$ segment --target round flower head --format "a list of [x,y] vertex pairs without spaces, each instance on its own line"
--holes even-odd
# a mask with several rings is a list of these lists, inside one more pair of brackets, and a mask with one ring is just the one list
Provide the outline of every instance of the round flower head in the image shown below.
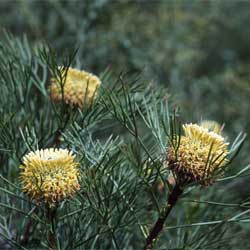
[[51,206],[52,206],[66,198],[74,195],[76,191],[80,189],[79,179],[80,175],[77,162],[75,162],[75,157],[71,152],[66,149],[60,149],[48,148],[50,149],[39,150],[29,153],[23,157],[23,163],[20,167],[21,170],[20,177],[23,187],[23,191],[32,199],[36,200],[38,203],[43,202]]
[[58,102],[64,99],[65,103],[82,108],[84,104],[85,105],[89,105],[95,96],[97,88],[101,83],[100,79],[96,76],[92,74],[85,71],[81,71],[73,68],[63,69],[61,66],[59,69],[62,75],[62,83],[56,78],[52,78],[51,81],[50,91],[52,100]]
[[194,124],[183,124],[184,135],[180,137],[179,144],[177,147],[170,145],[167,151],[167,159],[170,169],[172,169],[176,176],[178,181],[182,184],[186,184],[196,182],[200,183],[202,185],[207,185],[212,184],[215,175],[222,172],[227,161],[226,158],[228,154],[228,144],[222,136],[214,131],[205,127]]

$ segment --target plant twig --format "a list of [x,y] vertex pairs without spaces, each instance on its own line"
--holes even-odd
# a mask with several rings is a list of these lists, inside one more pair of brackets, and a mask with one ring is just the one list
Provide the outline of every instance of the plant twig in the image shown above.
[[[29,220],[27,224],[23,235],[20,241],[20,244],[23,245],[27,245],[29,240],[29,238],[31,234],[32,225],[33,225],[31,218],[29,218]],[[37,207],[36,207],[33,212],[34,213],[36,213]]]
[[51,227],[48,233],[48,244],[51,250],[56,250],[57,248],[57,244],[56,227],[56,216],[57,208],[52,208],[48,206],[47,209],[47,218],[51,226]]
[[165,222],[172,209],[176,203],[179,197],[183,192],[183,190],[177,185],[176,185],[170,194],[168,198],[168,202],[166,207],[163,212],[158,219],[154,226],[151,230],[146,240],[145,250],[153,249],[153,245],[158,236],[162,230]]

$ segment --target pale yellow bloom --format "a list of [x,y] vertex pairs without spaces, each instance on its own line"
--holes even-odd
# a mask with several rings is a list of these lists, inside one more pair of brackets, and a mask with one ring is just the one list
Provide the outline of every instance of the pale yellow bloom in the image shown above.
[[205,127],[200,126],[196,124],[183,124],[184,135],[180,139],[179,147],[175,148],[174,146],[170,145],[167,151],[167,158],[169,166],[174,172],[181,183],[187,183],[198,182],[203,185],[207,185],[212,183],[214,177],[217,172],[221,172],[227,161],[226,158],[228,154],[228,144],[222,136],[214,131],[212,131]]
[[73,106],[82,107],[86,104],[88,106],[96,95],[97,88],[99,87],[101,83],[100,79],[96,76],[92,74],[85,71],[81,71],[76,69],[70,68],[66,71],[65,69],[63,72],[62,68],[58,68],[62,71],[62,80],[61,84],[57,78],[52,78],[51,81],[50,91],[51,97],[53,101],[58,102],[64,99],[65,103],[73,105]]
[[79,171],[78,164],[75,160],[75,156],[71,152],[66,149],[58,149],[50,148],[48,149],[33,151],[29,153],[23,157],[23,163],[20,167],[21,170],[20,177],[23,187],[23,191],[33,200],[46,203],[51,206],[52,206],[66,198],[74,195],[76,191],[80,189],[79,179],[80,175]]

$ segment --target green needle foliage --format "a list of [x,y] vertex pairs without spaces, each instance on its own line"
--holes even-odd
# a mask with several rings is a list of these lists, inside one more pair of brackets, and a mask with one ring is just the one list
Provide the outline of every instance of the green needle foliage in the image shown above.
[[[63,79],[57,66],[73,67],[77,65],[77,52],[71,51],[59,56],[47,45],[30,46],[26,38],[18,39],[6,33],[4,40],[0,44],[0,87],[1,91],[0,106],[1,117],[0,124],[0,233],[0,241],[1,249],[135,249],[143,249],[151,229],[155,222],[162,214],[173,188],[172,174],[166,164],[166,151],[169,143],[180,143],[177,139],[181,132],[181,114],[173,105],[166,88],[153,85],[139,71],[124,71],[119,74],[106,70],[100,76],[102,83],[96,99],[88,107],[78,108],[69,106],[63,101],[55,105],[51,100],[48,89],[51,77],[57,75]],[[248,175],[250,166],[243,167],[237,159],[232,162],[231,175],[221,178],[211,187],[201,188],[196,185],[191,185],[186,188],[167,220],[160,235],[154,243],[155,249],[232,249],[249,246],[248,242],[239,240],[249,231],[250,213],[249,197],[241,198],[232,191],[239,178]],[[22,191],[19,176],[19,166],[22,162],[22,157],[28,152],[49,147],[69,148],[77,157],[81,173],[81,188],[74,197],[63,200],[58,206],[52,222],[48,219],[46,207],[29,198]],[[230,148],[231,158],[235,157],[242,145],[245,136],[240,134]],[[51,232],[55,238],[54,246],[50,244]]]

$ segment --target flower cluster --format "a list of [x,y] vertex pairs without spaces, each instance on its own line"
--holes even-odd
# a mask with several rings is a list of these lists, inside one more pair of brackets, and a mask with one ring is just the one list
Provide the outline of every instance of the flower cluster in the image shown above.
[[80,189],[79,179],[80,175],[77,162],[75,162],[75,156],[71,152],[66,149],[60,149],[48,148],[50,149],[39,150],[31,152],[24,156],[23,163],[20,167],[21,170],[20,177],[23,187],[23,191],[28,194],[30,198],[35,200],[40,203],[43,202],[51,206],[52,206],[66,198],[74,195],[76,191]]
[[60,102],[63,98],[64,102],[73,106],[80,107],[80,108],[86,105],[88,106],[96,95],[96,91],[101,83],[100,79],[96,76],[92,74],[85,71],[82,71],[71,68],[66,69],[60,68],[62,76],[62,83],[56,78],[51,79],[50,91],[51,97],[54,102]]
[[181,184],[186,184],[196,182],[202,185],[210,185],[213,181],[213,177],[218,173],[222,172],[227,161],[228,149],[228,144],[222,136],[218,133],[216,127],[207,126],[202,126],[195,124],[187,124],[183,125],[184,135],[180,137],[179,144],[177,147],[170,145],[167,151],[167,161],[170,168],[175,174],[178,180]]

